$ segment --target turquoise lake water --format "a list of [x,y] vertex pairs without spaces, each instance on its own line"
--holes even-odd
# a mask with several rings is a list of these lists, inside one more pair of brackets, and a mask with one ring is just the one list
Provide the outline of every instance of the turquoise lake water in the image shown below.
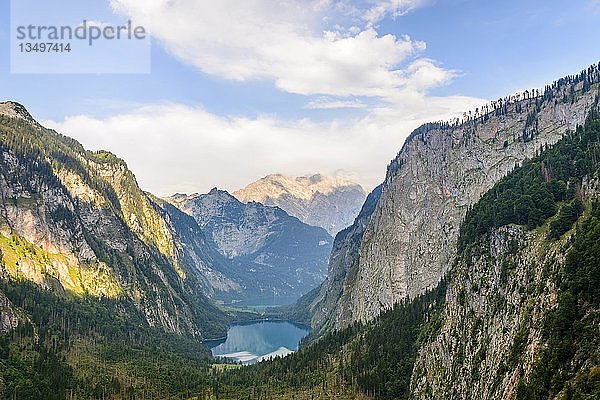
[[298,350],[298,342],[309,333],[309,330],[298,326],[288,322],[280,321],[262,321],[256,323],[241,325],[236,325],[229,328],[226,340],[211,348],[213,356],[219,356],[228,358],[242,363],[249,364],[271,358],[278,355],[284,356]]

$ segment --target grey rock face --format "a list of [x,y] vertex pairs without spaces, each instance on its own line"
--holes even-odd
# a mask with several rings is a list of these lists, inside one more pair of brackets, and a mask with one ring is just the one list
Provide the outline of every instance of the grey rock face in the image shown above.
[[333,236],[343,229],[351,225],[361,208],[366,196],[364,189],[358,184],[346,178],[325,176],[321,174],[299,177],[289,177],[278,174],[273,174],[265,177],[232,194],[242,202],[259,202],[266,205],[279,207],[289,214],[298,218],[306,224],[323,227]]
[[206,238],[201,228],[193,217],[183,212],[173,205],[157,198],[152,197],[155,206],[167,222],[172,232],[179,257],[183,264],[192,269],[198,276],[199,290],[210,297],[214,297],[217,292],[241,292],[241,286],[236,282],[226,275],[227,269],[224,265],[226,261],[221,254],[213,250],[210,239]]
[[37,125],[37,123],[29,113],[24,106],[18,103],[10,101],[0,102],[0,115],[4,115],[13,118],[18,118]]
[[[477,251],[466,255],[457,260],[448,286],[441,330],[438,335],[425,343],[421,348],[414,366],[411,381],[412,399],[515,399],[517,381],[533,366],[540,346],[543,312],[556,305],[556,288],[549,276],[554,276],[563,261],[560,246],[549,246],[544,240],[546,232],[526,232],[523,227],[507,226],[493,232],[481,242]],[[545,271],[542,265],[553,267]]]
[[[541,147],[557,142],[567,129],[572,129],[583,122],[597,93],[595,88],[582,94],[580,86],[574,88],[574,101],[527,99],[508,104],[506,112],[488,115],[456,126],[431,125],[420,128],[409,137],[398,156],[389,166],[380,197],[371,216],[367,218],[364,234],[356,248],[335,247],[330,268],[352,272],[345,275],[340,298],[330,318],[336,328],[341,328],[356,320],[367,321],[406,297],[413,297],[436,285],[453,263],[460,224],[469,206],[473,204],[500,179],[526,158],[532,157]],[[331,305],[326,302],[314,304],[313,310],[329,309]],[[531,136],[532,124],[529,115],[535,115],[535,134]],[[563,96],[562,91],[554,96],[560,100]],[[357,221],[358,226],[365,223],[363,219]],[[352,257],[344,257],[342,253],[349,253]]]
[[[548,229],[528,231],[522,226],[509,225],[494,230],[477,241],[474,246],[458,254],[449,276],[444,307],[438,332],[424,340],[418,352],[411,379],[411,398],[422,400],[451,398],[459,400],[482,399],[515,399],[519,382],[527,381],[549,340],[543,333],[549,311],[557,308],[560,297],[566,293],[560,286],[564,277],[565,261],[572,248],[576,229],[569,230],[559,241],[548,240]],[[581,193],[584,204],[591,204],[600,198],[600,184],[597,175],[583,179]],[[580,367],[596,366],[600,350],[595,344],[577,349],[575,358]],[[563,398],[566,391],[564,387],[554,398]]]
[[237,284],[239,288],[226,292],[215,292],[214,298],[223,300],[259,304],[284,304],[292,302],[318,285],[326,278],[327,262],[333,240],[324,229],[306,224],[277,207],[271,207],[255,202],[244,204],[225,191],[214,189],[206,195],[175,195],[168,200],[193,217],[218,254],[223,260],[213,263],[220,272]]
[[125,313],[142,317],[150,326],[159,327],[170,332],[212,337],[226,328],[226,316],[210,304],[199,288],[197,269],[184,259],[167,221],[154,207],[150,199],[138,186],[134,176],[123,161],[108,152],[88,152],[74,140],[45,129],[33,121],[22,106],[3,102],[0,111],[0,245],[1,255],[0,276],[25,278],[47,289],[70,292],[74,295],[87,295],[117,299],[127,298],[134,307],[123,307]]
[[319,330],[313,333],[317,335],[321,332],[339,324],[345,316],[345,311],[338,315],[333,314],[338,308],[351,303],[347,297],[348,292],[343,293],[344,283],[354,281],[358,267],[358,250],[368,222],[381,195],[381,184],[369,194],[362,208],[353,225],[343,230],[336,235],[329,263],[328,276],[321,286],[317,295],[310,303],[309,312],[311,316],[311,325]]

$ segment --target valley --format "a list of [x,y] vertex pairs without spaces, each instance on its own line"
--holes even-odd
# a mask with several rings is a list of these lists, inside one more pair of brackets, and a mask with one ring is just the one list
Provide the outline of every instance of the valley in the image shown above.
[[17,102],[0,102],[0,397],[26,399],[316,399],[595,399],[600,397],[600,121],[600,63],[558,80],[540,90],[512,95],[471,112],[462,119],[425,124],[413,131],[388,167],[384,181],[367,195],[361,186],[347,180],[315,174],[293,178],[273,173],[234,194],[215,188],[205,194],[177,194],[162,198],[142,190],[126,162],[108,151],[88,151],[77,141],[41,125]]

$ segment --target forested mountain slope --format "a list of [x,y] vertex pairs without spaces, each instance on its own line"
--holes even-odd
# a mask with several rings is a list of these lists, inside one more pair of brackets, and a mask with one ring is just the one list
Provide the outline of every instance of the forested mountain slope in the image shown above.
[[6,279],[27,279],[45,288],[74,295],[129,300],[150,326],[157,326],[169,332],[211,336],[223,330],[225,317],[211,305],[197,288],[197,277],[191,265],[183,265],[174,235],[147,195],[140,190],[134,177],[122,160],[107,152],[88,152],[77,142],[38,125],[22,106],[12,103],[3,103],[4,114],[0,116],[0,189],[1,207],[0,248],[2,252],[2,273]]
[[[185,391],[192,383],[195,388],[207,377],[208,353],[197,340],[223,336],[230,319],[204,296],[204,285],[197,264],[190,262],[182,250],[180,239],[149,197],[141,191],[125,163],[110,153],[85,151],[79,143],[38,125],[21,105],[9,102],[0,105],[0,398],[47,399],[120,397],[155,398]],[[168,379],[169,374],[180,376],[181,380]]]

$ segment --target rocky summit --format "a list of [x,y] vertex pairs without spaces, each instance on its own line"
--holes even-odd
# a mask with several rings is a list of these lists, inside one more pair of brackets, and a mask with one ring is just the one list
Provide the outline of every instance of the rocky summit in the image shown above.
[[259,202],[266,205],[277,206],[307,224],[324,228],[333,236],[343,229],[352,224],[367,196],[361,185],[342,175],[328,176],[321,174],[316,174],[299,177],[292,177],[279,174],[273,174],[262,178],[233,193],[236,198],[243,202]]

